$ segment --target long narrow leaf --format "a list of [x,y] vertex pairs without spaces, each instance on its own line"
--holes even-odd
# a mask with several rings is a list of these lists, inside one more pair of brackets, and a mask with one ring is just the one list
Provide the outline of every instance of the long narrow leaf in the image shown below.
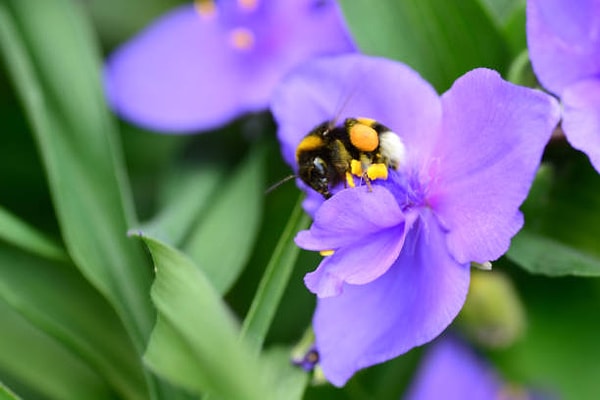
[[26,254],[0,243],[0,297],[33,325],[71,350],[107,380],[115,390],[125,398],[142,400],[148,397],[145,387],[142,365],[130,340],[117,316],[109,305],[77,271],[74,266],[49,261]]
[[220,193],[214,198],[212,206],[184,246],[184,250],[205,273],[218,291],[224,293],[231,287],[243,269],[249,257],[258,232],[261,218],[262,205],[264,198],[264,163],[265,153],[263,147],[256,147],[242,163],[234,174],[222,185]]
[[297,232],[307,227],[310,218],[302,211],[301,200],[295,207],[267,266],[258,288],[257,292],[242,326],[242,335],[258,350],[262,345],[288,282],[300,249],[292,241]]
[[2,329],[0,329],[0,380],[4,380],[1,376],[6,376],[44,395],[44,398],[59,400],[79,400],[83,399],[96,400],[102,400],[110,398],[114,395],[106,385],[104,381],[84,364],[77,357],[28,323],[12,311],[4,302],[0,301],[0,318]]
[[154,370],[168,379],[197,393],[205,392],[213,394],[224,399],[265,399],[265,393],[257,366],[258,360],[252,357],[246,347],[238,340],[239,330],[236,321],[206,276],[185,256],[172,247],[150,238],[142,237],[151,252],[156,268],[156,281],[152,289],[152,299],[158,310],[159,316],[158,323],[151,337],[145,359]]
[[171,172],[164,197],[164,204],[159,213],[150,221],[135,230],[144,232],[145,236],[153,237],[177,247],[181,245],[184,239],[194,227],[203,211],[210,206],[210,201],[222,184],[224,172],[218,165],[208,163],[192,170],[179,168]]
[[43,234],[39,232],[34,228],[19,219],[0,206],[0,239],[19,247],[25,250],[46,258],[59,261],[66,261],[68,257],[64,250]]
[[55,207],[66,247],[70,255],[85,276],[114,306],[125,323],[141,352],[153,321],[153,314],[147,295],[150,283],[150,270],[138,244],[126,239],[127,226],[132,220],[131,201],[123,189],[123,164],[115,142],[114,124],[104,103],[99,78],[99,60],[94,42],[82,13],[73,2],[66,0],[12,0],[0,5],[0,42],[5,60],[32,126],[45,167]]
[[0,382],[0,400],[20,400],[20,397],[18,396],[14,393],[8,388]]
[[514,239],[507,255],[511,260],[532,273],[554,276],[572,275],[577,276],[600,276],[600,247],[598,246],[600,234],[600,177],[590,165],[587,159],[580,154],[567,161],[563,161],[559,169],[547,164],[540,170],[528,198],[523,207],[525,214],[525,227]]

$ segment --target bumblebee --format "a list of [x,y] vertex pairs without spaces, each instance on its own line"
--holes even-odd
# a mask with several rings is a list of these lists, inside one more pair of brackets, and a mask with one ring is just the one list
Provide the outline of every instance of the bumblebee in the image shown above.
[[354,187],[354,176],[361,177],[370,187],[370,182],[376,179],[387,179],[389,168],[397,169],[405,157],[405,148],[399,136],[382,124],[372,119],[364,118],[347,118],[341,126],[336,126],[329,121],[320,124],[306,135],[297,147],[296,154],[296,159],[298,167],[298,176],[309,186],[327,199],[332,196],[330,189],[343,182],[346,187]]

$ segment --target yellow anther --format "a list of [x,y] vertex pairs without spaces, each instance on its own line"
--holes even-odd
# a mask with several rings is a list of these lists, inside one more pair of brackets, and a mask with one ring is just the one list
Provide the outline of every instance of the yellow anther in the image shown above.
[[238,0],[238,5],[243,9],[246,11],[253,11],[258,5],[259,1],[257,0]]
[[214,18],[217,12],[216,6],[213,0],[195,0],[194,3],[196,10],[201,17],[206,19],[210,18]]
[[388,177],[388,169],[386,165],[382,163],[376,163],[378,164],[373,164],[368,167],[367,170],[367,177],[371,180],[382,179],[386,180]]
[[330,256],[334,254],[334,250],[324,250],[320,251],[320,254],[325,257],[326,256]]
[[355,185],[354,178],[352,174],[348,172],[346,172],[346,181],[347,187],[355,187]]
[[248,29],[243,27],[233,29],[230,33],[230,42],[233,47],[239,50],[245,51],[250,50],[253,46],[255,41],[255,37],[252,31]]
[[351,162],[351,172],[353,175],[361,177],[362,176],[364,172],[363,173],[362,163],[358,160],[352,159]]

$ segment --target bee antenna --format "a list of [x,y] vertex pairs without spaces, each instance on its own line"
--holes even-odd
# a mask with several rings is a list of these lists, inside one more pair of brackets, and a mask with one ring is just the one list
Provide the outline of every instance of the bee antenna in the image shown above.
[[295,178],[297,178],[297,175],[293,174],[284,178],[272,185],[268,188],[265,191],[265,195],[268,194],[283,184]]

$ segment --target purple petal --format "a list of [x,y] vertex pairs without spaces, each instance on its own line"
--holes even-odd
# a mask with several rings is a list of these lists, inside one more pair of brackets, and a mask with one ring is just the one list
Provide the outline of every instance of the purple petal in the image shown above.
[[347,117],[363,117],[374,118],[390,128],[401,136],[410,151],[417,153],[420,149],[431,145],[430,139],[436,135],[441,119],[441,110],[439,98],[433,88],[414,71],[400,63],[384,59],[355,54],[314,59],[296,69],[277,87],[272,100],[271,107],[279,127],[278,135],[281,142],[284,159],[295,168],[295,150],[302,138],[311,130],[322,122],[335,119],[338,123]]
[[573,147],[582,151],[587,154],[596,170],[600,172],[600,79],[584,81],[567,88],[563,94],[562,100],[564,108],[562,126],[568,140]]
[[238,59],[239,55],[229,44],[229,35],[214,18],[201,19],[193,5],[184,5],[165,15],[135,38],[117,50],[108,60],[105,71],[105,82],[108,99],[114,110],[124,118],[151,129],[176,132],[188,132],[216,127],[242,111],[242,101],[237,95],[237,88],[243,84],[244,70]]
[[[251,12],[238,11],[235,1],[223,2],[215,16],[200,16],[193,5],[186,5],[172,11],[115,52],[107,62],[105,73],[106,90],[109,101],[116,112],[127,119],[151,129],[174,132],[190,132],[214,128],[246,112],[266,109],[275,84],[296,64],[316,55],[353,51],[354,47],[350,39],[337,5],[327,2],[317,10],[311,1],[297,0],[282,5],[278,2],[259,2],[258,10]],[[236,48],[232,43],[232,34],[239,29],[249,33],[253,42],[248,49]]]
[[419,370],[406,398],[410,400],[429,400],[434,399],[457,400],[485,400],[505,398],[501,396],[503,382],[493,369],[464,344],[456,339],[448,337],[444,337],[434,344],[423,359]]
[[342,283],[363,284],[373,281],[387,271],[397,258],[404,242],[405,234],[414,220],[414,217],[409,218],[409,222],[405,223],[405,218],[396,200],[388,190],[375,185],[370,192],[365,187],[343,190],[324,203],[316,213],[315,220],[309,231],[300,231],[296,238],[296,242],[300,247],[311,250],[335,250],[334,254],[325,258],[316,271],[306,275],[305,282],[309,290],[321,297],[337,296],[342,292]]
[[523,219],[518,208],[527,196],[545,146],[559,119],[559,107],[554,99],[543,93],[511,84],[502,80],[495,71],[479,69],[470,72],[458,79],[449,91],[442,96],[444,117],[443,130],[432,158],[437,161],[432,166],[428,200],[448,232],[448,246],[451,253],[460,264],[471,261],[482,262],[496,259],[507,251],[511,237],[522,227]]
[[298,246],[308,250],[333,250],[356,243],[363,242],[365,238],[386,228],[402,225],[404,221],[404,216],[395,198],[387,189],[377,186],[373,186],[371,192],[365,186],[352,189],[342,190],[322,205],[316,213],[314,222],[309,231],[303,231],[298,234],[295,241]]
[[344,285],[344,292],[336,297],[319,299],[313,322],[316,338],[316,345],[320,355],[320,362],[325,375],[334,385],[341,386],[358,370],[393,358],[436,337],[451,323],[464,303],[469,284],[469,264],[459,265],[447,252],[443,230],[432,215],[424,211],[424,217],[417,222],[407,237],[398,261],[380,278],[366,285]]
[[535,73],[545,88],[562,97],[563,90],[570,84],[582,79],[591,78],[600,74],[600,0],[579,0],[575,6],[572,2],[562,0],[529,0],[527,6],[527,33],[530,56]]
[[394,263],[398,257],[403,246],[406,232],[405,223],[392,228],[382,230],[364,237],[361,242],[355,245],[342,247],[332,255],[325,258],[321,263],[316,271],[307,274],[304,280],[307,287],[321,298],[341,295],[343,290],[342,283],[362,285],[373,281],[385,273]]
[[270,1],[263,6],[268,9],[268,18],[270,26],[265,29],[261,21],[256,21],[258,30],[262,29],[265,42],[265,46],[261,49],[263,53],[258,59],[257,68],[247,68],[247,81],[243,87],[245,101],[254,109],[266,109],[276,86],[287,73],[299,64],[317,56],[355,52],[356,48],[350,36],[337,2],[329,0],[322,1],[308,0],[283,1]]

